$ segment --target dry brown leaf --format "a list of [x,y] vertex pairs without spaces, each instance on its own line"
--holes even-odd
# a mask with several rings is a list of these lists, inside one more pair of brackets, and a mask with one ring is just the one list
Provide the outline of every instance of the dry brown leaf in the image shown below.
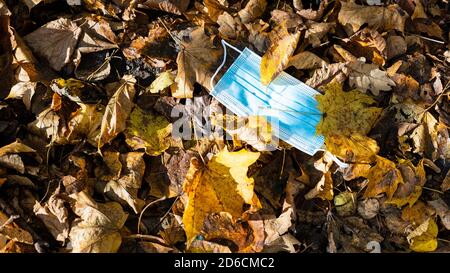
[[106,87],[113,95],[109,101],[102,119],[100,135],[98,142],[98,147],[101,148],[102,146],[110,141],[126,128],[126,121],[132,109],[134,103],[133,102],[135,94],[135,89],[134,84],[136,83],[136,79],[130,75],[125,75],[120,82],[110,84]]
[[[144,201],[138,198],[138,190],[140,189],[145,169],[145,163],[143,157],[144,153],[136,152],[132,152],[120,155],[119,159],[123,169],[119,171],[119,175],[115,175],[113,179],[109,180],[105,186],[104,192],[111,200],[127,204],[133,209],[135,213],[139,213],[144,205]],[[104,153],[106,157],[108,154]]]
[[72,61],[72,56],[75,51],[78,41],[83,31],[73,22],[69,19],[65,18],[61,18],[54,21],[51,21],[35,31],[29,34],[24,38],[27,44],[31,47],[33,51],[47,60],[49,64],[54,70],[59,71],[67,64]]
[[56,142],[59,144],[70,143],[74,144],[85,140],[92,145],[95,146],[98,142],[102,120],[103,115],[105,110],[103,105],[97,104],[95,105],[91,104],[80,104],[80,107],[76,112],[72,113],[71,118],[67,124],[67,130],[60,134]]
[[338,15],[338,21],[343,25],[350,25],[352,31],[355,32],[359,30],[362,25],[366,24],[372,29],[385,31],[392,30],[404,31],[406,17],[406,13],[399,8],[398,5],[390,5],[386,7],[370,6],[364,6],[349,2],[341,2],[341,9]]
[[69,236],[72,246],[72,252],[77,253],[106,253],[117,252],[122,240],[119,231],[123,226],[128,216],[123,210],[119,203],[111,202],[102,204],[95,201],[83,191],[79,193],[70,196],[76,200],[72,208],[75,214],[81,217],[74,220]]
[[415,19],[413,21],[415,28],[419,33],[423,33],[427,35],[428,36],[440,39],[444,39],[444,33],[440,26],[429,19]]
[[172,96],[176,98],[192,98],[193,96],[195,82],[197,82],[207,89],[213,88],[210,85],[210,80],[222,54],[222,49],[213,45],[212,37],[206,36],[204,27],[197,27],[195,28],[186,30],[187,32],[183,35],[180,43],[181,49],[177,57],[178,70],[176,80],[175,78],[176,88],[172,89]]
[[288,12],[283,10],[276,9],[271,12],[271,16],[270,20],[273,22],[277,25],[286,24],[287,29],[298,27],[301,23],[302,25],[302,20],[299,15],[292,12]]
[[374,198],[371,198],[360,201],[358,204],[358,211],[359,215],[365,219],[371,219],[375,217],[378,213],[380,208],[380,205],[378,200]]
[[290,57],[289,60],[288,66],[293,66],[297,69],[312,69],[322,67],[327,64],[326,63],[326,62],[315,54],[311,52],[307,51],[304,51]]
[[188,6],[190,1],[188,0],[144,0],[142,4],[143,5],[149,8],[154,9],[160,10],[171,13],[175,14],[180,15],[185,12]]
[[447,173],[447,174],[442,182],[441,187],[442,191],[444,191],[444,192],[450,189],[450,169]]
[[190,245],[187,251],[190,253],[231,253],[231,251],[229,247],[212,242],[211,242],[204,240],[194,240]]
[[[332,56],[333,54],[333,59],[337,62],[355,62],[359,59],[347,50],[342,47],[343,46],[337,45],[333,45],[333,49],[331,52]],[[334,53],[335,50],[337,54]]]
[[380,70],[377,65],[371,64],[367,64],[362,61],[358,60],[358,61],[350,63],[349,66],[351,70],[349,77],[349,82],[352,87],[364,92],[369,91],[376,96],[380,95],[380,91],[388,91],[392,89],[392,86],[395,86],[395,82],[388,77],[387,72]]
[[309,21],[307,22],[306,23],[307,29],[305,33],[305,37],[312,46],[314,48],[320,46],[324,37],[329,33],[332,32],[335,26],[335,23],[321,23]]
[[102,19],[98,19],[94,17],[86,17],[79,26],[83,31],[78,44],[77,48],[80,52],[84,54],[115,48],[117,48],[118,39],[112,30],[109,24],[106,20]]
[[410,162],[403,160],[399,160],[399,164],[398,168],[400,171],[403,178],[404,183],[399,185],[391,200],[388,201],[388,203],[396,205],[400,207],[409,204],[410,207],[414,205],[414,204],[422,194],[422,188],[426,181],[426,176],[423,164],[423,160],[420,161],[416,167]]
[[321,1],[320,0],[320,4],[317,10],[312,8],[308,9],[302,9],[297,12],[299,15],[306,19],[315,21],[319,20],[322,17],[326,7],[332,1],[327,0]]
[[329,170],[333,163],[332,154],[328,152],[325,152],[322,158],[315,162],[314,165],[315,168],[323,173],[322,177],[318,182],[315,187],[306,194],[305,195],[305,199],[320,198],[324,200],[333,200],[334,193],[333,192],[333,181]]
[[447,204],[440,198],[439,199],[428,201],[428,204],[434,208],[437,214],[441,220],[441,222],[446,229],[449,230],[450,230],[450,210]]
[[407,45],[405,40],[403,37],[396,35],[391,35],[387,37],[386,42],[386,54],[387,60],[388,60],[403,54],[406,53],[407,49]]
[[35,203],[34,208],[34,212],[37,217],[42,221],[56,240],[63,242],[69,237],[69,232],[70,228],[68,216],[68,211],[65,205],[65,201],[59,197],[55,192],[50,197],[47,202],[42,205],[38,202]]
[[270,44],[269,33],[265,32],[269,27],[269,24],[268,24],[261,20],[257,21],[259,22],[255,22],[247,24],[245,26],[249,32],[247,37],[248,41],[254,48],[260,52],[265,52],[268,48]]
[[314,71],[312,75],[306,82],[306,84],[314,88],[317,88],[323,85],[325,85],[334,81],[339,83],[343,83],[347,78],[349,72],[345,63],[331,63],[333,64],[326,65],[321,68]]
[[347,40],[349,40],[346,45],[347,49],[353,54],[358,57],[363,57],[375,64],[382,66],[385,64],[386,56],[386,42],[380,33],[375,30],[368,28],[364,28],[353,35]]
[[235,18],[227,12],[223,12],[222,14],[218,16],[217,23],[219,26],[219,32],[223,38],[234,39],[236,39],[238,34],[237,33],[238,24],[239,25],[241,24],[240,21]]
[[227,7],[223,6],[218,0],[204,0],[203,3],[207,9],[207,12],[210,18],[213,22],[218,22],[218,17],[227,10]]
[[[238,248],[237,252],[244,253],[260,252],[262,250],[262,246],[264,239],[264,230],[261,224],[258,229],[252,229],[248,226],[245,226],[234,219],[230,213],[224,212],[216,213],[209,214],[206,218],[202,229],[202,233],[207,241],[228,240],[234,243]],[[262,225],[262,220],[260,220],[261,223]]]
[[267,1],[265,0],[250,0],[243,9],[238,12],[238,15],[243,23],[249,23],[260,17],[264,12],[267,6]]

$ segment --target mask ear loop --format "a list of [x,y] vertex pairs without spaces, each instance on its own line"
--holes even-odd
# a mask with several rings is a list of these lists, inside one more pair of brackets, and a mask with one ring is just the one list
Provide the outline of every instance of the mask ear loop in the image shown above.
[[[346,163],[337,158],[334,154],[330,153],[331,155],[331,157],[334,163],[335,162],[340,168],[344,169],[350,166]],[[314,154],[319,151],[328,152],[327,150],[323,149],[316,149],[315,151],[314,149]]]
[[225,64],[227,57],[227,51],[226,46],[227,46],[232,49],[241,54],[242,54],[242,51],[228,43],[224,40],[221,40],[221,43],[223,47],[224,51],[224,55],[222,63],[219,66],[211,78],[210,82],[211,88],[211,90],[214,90],[214,79],[217,75],[218,73]]

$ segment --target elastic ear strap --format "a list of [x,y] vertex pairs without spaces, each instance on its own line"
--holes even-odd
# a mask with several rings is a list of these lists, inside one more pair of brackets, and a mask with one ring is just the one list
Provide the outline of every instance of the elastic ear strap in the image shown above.
[[240,53],[242,53],[242,51],[240,50],[228,43],[224,40],[222,40],[221,43],[223,47],[224,51],[224,55],[222,63],[219,66],[211,78],[210,82],[211,88],[211,92],[214,88],[214,79],[217,75],[220,70],[225,64],[227,56],[227,51],[226,46],[227,46],[236,51]]
[[[345,169],[345,168],[349,167],[349,164],[346,163],[338,159],[334,154],[330,153],[331,155],[332,160],[341,168]],[[316,153],[318,151],[328,152],[327,150],[323,149],[317,149],[313,152]]]

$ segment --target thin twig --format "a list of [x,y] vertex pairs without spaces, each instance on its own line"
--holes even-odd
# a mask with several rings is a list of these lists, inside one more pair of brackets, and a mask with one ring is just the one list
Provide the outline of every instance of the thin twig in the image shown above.
[[427,190],[439,193],[440,194],[444,194],[444,192],[431,188],[423,186],[422,188],[426,190]]
[[151,202],[144,207],[141,212],[139,216],[137,228],[137,233],[140,234],[140,226],[142,217],[146,209],[147,209],[151,206],[166,199],[166,197],[162,197],[158,199]]

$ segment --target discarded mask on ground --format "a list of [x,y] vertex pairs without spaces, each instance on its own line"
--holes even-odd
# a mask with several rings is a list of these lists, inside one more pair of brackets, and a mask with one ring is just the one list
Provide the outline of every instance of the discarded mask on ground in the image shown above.
[[[312,155],[319,151],[325,151],[324,144],[324,136],[316,134],[316,127],[323,114],[318,110],[315,96],[320,93],[288,74],[283,72],[279,75],[267,86],[263,85],[260,80],[260,69],[261,57],[247,48],[242,51],[222,40],[222,44],[224,48],[224,56],[222,64],[218,67],[211,79],[211,95],[238,116],[263,116],[271,123],[273,135],[307,154]],[[218,73],[225,64],[227,57],[227,47],[237,51],[239,55],[220,79],[214,86],[214,80]],[[342,168],[348,165],[333,157],[334,161]]]

